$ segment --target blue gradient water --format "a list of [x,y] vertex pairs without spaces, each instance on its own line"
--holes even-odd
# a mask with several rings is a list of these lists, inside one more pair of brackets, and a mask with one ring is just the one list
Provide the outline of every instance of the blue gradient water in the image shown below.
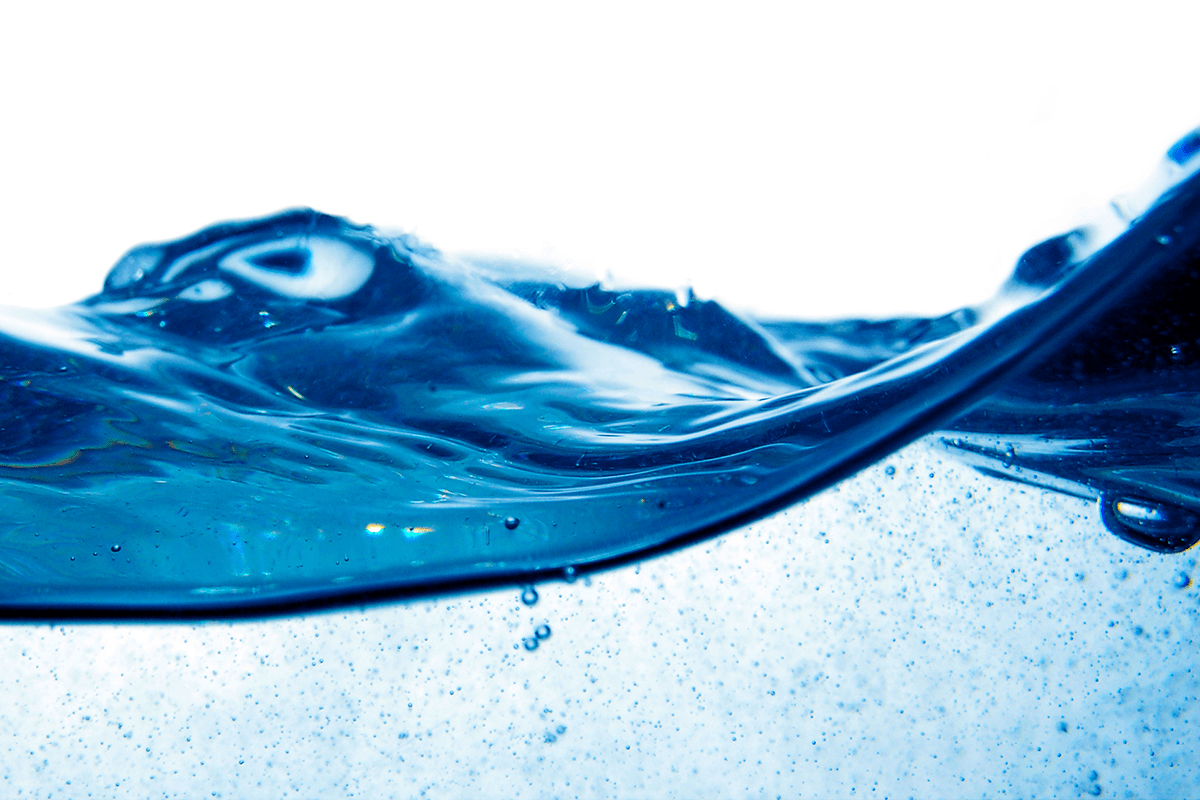
[[1112,530],[1153,550],[1181,550],[1195,542],[1200,482],[1188,472],[1197,333],[1190,306],[1200,228],[1195,134],[1174,147],[1149,189],[1114,205],[1112,217],[1031,249],[993,302],[935,320],[823,323],[752,321],[689,295],[571,283],[512,263],[454,260],[405,235],[389,235],[308,210],[211,227],[181,241],[135,248],[112,269],[101,294],[49,313],[9,310],[0,315],[0,517],[0,606],[8,616],[256,613],[578,573],[685,544],[792,503],[935,428],[955,429],[944,441],[994,473],[1102,499]]

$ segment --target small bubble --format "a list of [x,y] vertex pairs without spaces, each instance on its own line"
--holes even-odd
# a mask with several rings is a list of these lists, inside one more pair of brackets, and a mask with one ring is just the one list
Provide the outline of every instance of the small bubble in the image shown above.
[[511,516],[505,518],[504,522],[504,526],[509,530],[515,530],[520,524],[520,520],[515,517]]
[[1058,731],[1064,733],[1068,732],[1069,728],[1068,724],[1064,721],[1060,721],[1057,727]]
[[1169,235],[1161,235],[1156,238],[1156,240],[1159,244],[1164,246],[1170,244],[1172,240]]
[[1190,575],[1181,571],[1174,577],[1173,584],[1176,588],[1185,589],[1191,585],[1191,580]]
[[546,733],[544,739],[545,743],[554,743],[558,738],[552,733]]
[[565,733],[567,729],[566,726],[560,725],[556,727],[556,734],[561,735]]
[[551,635],[551,630],[549,626],[545,624],[541,624],[535,630],[534,635],[539,640],[543,640],[547,638]]
[[111,552],[116,553],[120,552],[121,550],[121,545],[119,544],[115,544],[110,547]]
[[890,476],[894,476],[896,471],[894,466],[888,465],[884,470],[886,475]]
[[1016,457],[1015,448],[1010,444],[1005,446],[1005,448],[1003,457],[1001,463],[1004,468],[1011,468]]
[[1098,785],[1094,785],[1089,789],[1089,793],[1094,796],[1100,796],[1102,792],[1102,788]]
[[71,556],[70,559],[71,561],[75,561],[76,556]]
[[563,571],[566,582],[573,583],[576,579],[577,575],[576,568],[572,566],[566,566]]
[[535,651],[539,646],[539,640],[535,637],[527,637],[522,640],[522,644],[527,651]]
[[1099,776],[1097,771],[1093,770],[1088,774],[1088,780],[1092,782],[1098,781]]
[[539,596],[536,590],[533,586],[527,586],[522,591],[520,599],[523,604],[527,606],[533,606],[538,602]]

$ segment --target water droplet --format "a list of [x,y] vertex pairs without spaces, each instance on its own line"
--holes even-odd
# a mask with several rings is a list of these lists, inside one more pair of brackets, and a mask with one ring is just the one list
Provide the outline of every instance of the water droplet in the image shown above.
[[539,640],[535,637],[527,637],[522,640],[523,647],[528,651],[535,651],[539,646]]
[[121,545],[119,544],[115,544],[110,547],[111,552],[116,553],[120,552],[121,550]]
[[1187,509],[1154,501],[1107,495],[1100,499],[1100,509],[1103,522],[1112,533],[1134,545],[1162,553],[1177,553],[1186,550],[1200,541],[1200,517]]
[[551,635],[551,630],[549,626],[545,624],[541,624],[535,630],[534,635],[539,640],[543,640],[547,638]]
[[522,591],[520,599],[523,604],[527,606],[533,606],[538,602],[539,596],[537,590],[532,586],[527,586]]
[[504,526],[509,530],[515,530],[519,526],[520,522],[518,518],[510,516],[505,518],[504,522]]

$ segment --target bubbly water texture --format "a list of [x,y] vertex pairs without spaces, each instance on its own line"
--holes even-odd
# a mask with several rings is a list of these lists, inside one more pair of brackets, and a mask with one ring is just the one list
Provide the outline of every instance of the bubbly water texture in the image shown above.
[[78,616],[255,614],[498,582],[527,583],[645,556],[756,518],[818,490],[932,429],[949,428],[945,442],[997,474],[1103,499],[1110,528],[1143,546],[1176,551],[1192,544],[1200,513],[1200,482],[1193,466],[1198,334],[1193,314],[1200,235],[1200,184],[1195,133],[1172,149],[1150,188],[1114,204],[1111,217],[1031,249],[994,301],[938,319],[832,323],[756,322],[674,292],[610,290],[514,263],[453,260],[405,235],[388,235],[305,209],[209,228],[180,241],[136,248],[115,265],[100,295],[51,312],[7,310],[0,314],[0,614]]

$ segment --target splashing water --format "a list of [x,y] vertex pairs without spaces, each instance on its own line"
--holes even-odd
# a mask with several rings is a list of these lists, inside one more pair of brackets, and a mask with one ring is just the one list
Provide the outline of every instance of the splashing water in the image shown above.
[[1150,188],[1114,206],[1112,217],[1031,249],[994,301],[938,319],[832,323],[754,322],[694,297],[654,291],[616,291],[537,273],[521,265],[453,260],[405,235],[388,235],[308,210],[212,227],[177,242],[136,248],[115,265],[100,295],[52,312],[0,312],[0,521],[0,614],[67,616],[254,614],[496,582],[523,583],[645,556],[754,519],[814,492],[930,430],[949,427],[946,444],[995,474],[1099,498],[1113,531],[1144,546],[1175,551],[1194,544],[1200,513],[1200,475],[1191,467],[1199,335],[1192,310],[1200,239],[1200,187],[1194,134],[1174,147]]

